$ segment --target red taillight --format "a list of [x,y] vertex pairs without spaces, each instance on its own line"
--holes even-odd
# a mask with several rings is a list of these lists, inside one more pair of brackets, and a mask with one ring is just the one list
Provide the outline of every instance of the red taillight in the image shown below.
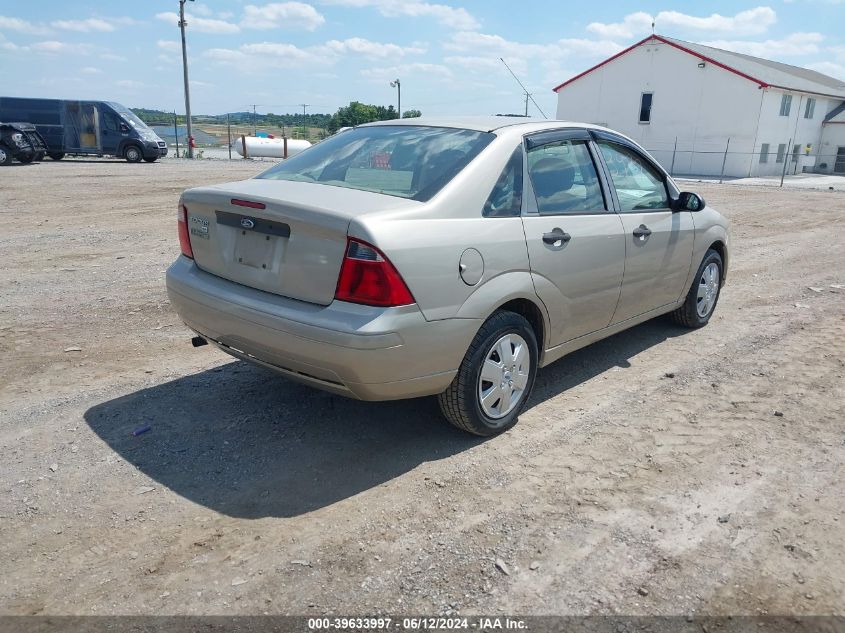
[[338,281],[335,298],[339,300],[355,303],[383,307],[390,307],[411,304],[415,302],[407,286],[396,269],[378,249],[362,241],[349,238]]
[[267,207],[264,203],[245,200],[239,199],[231,199],[230,201],[232,205],[251,208],[258,209],[264,209]]
[[187,209],[184,205],[180,203],[178,209],[178,231],[181,253],[186,256],[193,259],[193,254],[189,234],[187,214]]

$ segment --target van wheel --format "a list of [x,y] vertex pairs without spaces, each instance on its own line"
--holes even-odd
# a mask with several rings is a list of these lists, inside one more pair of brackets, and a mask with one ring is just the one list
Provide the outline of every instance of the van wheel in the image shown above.
[[46,154],[44,153],[46,152],[38,152],[35,156],[35,161],[39,162],[43,160]]
[[30,154],[30,155],[23,157],[21,157],[18,159],[21,163],[26,164],[32,163],[36,156],[35,154]]
[[149,163],[153,163],[157,161],[158,159],[158,157],[147,157],[149,158],[144,158],[145,161]]
[[124,152],[124,156],[127,161],[131,163],[136,163],[141,161],[143,157],[142,151],[137,145],[131,145],[126,148]]
[[63,159],[65,155],[64,153],[58,152],[48,152],[47,155],[53,160],[58,161]]
[[702,327],[708,323],[715,309],[720,293],[723,261],[717,250],[709,249],[705,255],[694,278],[692,285],[682,306],[671,313],[672,319],[678,324],[692,328]]
[[13,161],[13,157],[10,151],[2,145],[0,145],[0,166],[6,166],[11,165]]
[[480,328],[465,355],[457,374],[448,388],[438,396],[441,411],[451,424],[467,432],[481,436],[495,436],[514,426],[533,389],[538,363],[538,344],[532,327],[523,316],[508,311],[501,311],[493,314]]

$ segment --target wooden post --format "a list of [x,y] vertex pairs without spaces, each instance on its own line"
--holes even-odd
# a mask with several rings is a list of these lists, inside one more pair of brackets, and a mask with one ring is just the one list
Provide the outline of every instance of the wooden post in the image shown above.
[[247,150],[245,138],[246,138],[245,135],[241,134],[242,151],[243,159],[247,159]]
[[725,166],[729,148],[730,141],[730,137],[728,137],[724,154],[722,166],[721,170],[719,183],[721,184],[723,181]]
[[288,141],[287,136],[283,137],[283,158],[286,159],[288,158]]
[[179,143],[178,126],[178,122],[176,112],[174,109],[174,130],[176,146],[176,158],[179,158]]
[[672,161],[670,169],[670,176],[674,176],[674,169],[677,147],[677,137],[676,135],[675,139],[673,151]]
[[780,186],[782,189],[788,163],[790,159],[790,148],[792,144],[792,138],[790,138],[788,143],[785,148],[783,159],[783,165],[781,177],[780,182]]

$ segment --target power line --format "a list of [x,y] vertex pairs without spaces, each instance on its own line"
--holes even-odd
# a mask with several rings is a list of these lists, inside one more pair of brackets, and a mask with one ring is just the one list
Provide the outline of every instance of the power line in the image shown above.
[[545,119],[549,119],[548,118],[540,107],[519,79],[508,65],[503,58],[500,57],[500,62],[501,60],[510,73],[521,87],[525,93],[526,97],[526,117],[527,115],[527,102],[529,98],[532,102]]

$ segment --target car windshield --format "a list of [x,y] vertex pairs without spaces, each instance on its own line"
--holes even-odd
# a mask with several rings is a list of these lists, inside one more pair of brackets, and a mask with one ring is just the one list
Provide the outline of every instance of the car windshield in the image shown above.
[[149,129],[147,125],[131,111],[125,110],[127,111],[119,111],[120,116],[124,119],[128,121],[132,126],[140,130],[144,130]]
[[260,174],[257,178],[309,182],[374,192],[426,202],[437,193],[493,140],[494,135],[490,133],[459,129],[417,126],[391,126],[361,127],[341,132]]

